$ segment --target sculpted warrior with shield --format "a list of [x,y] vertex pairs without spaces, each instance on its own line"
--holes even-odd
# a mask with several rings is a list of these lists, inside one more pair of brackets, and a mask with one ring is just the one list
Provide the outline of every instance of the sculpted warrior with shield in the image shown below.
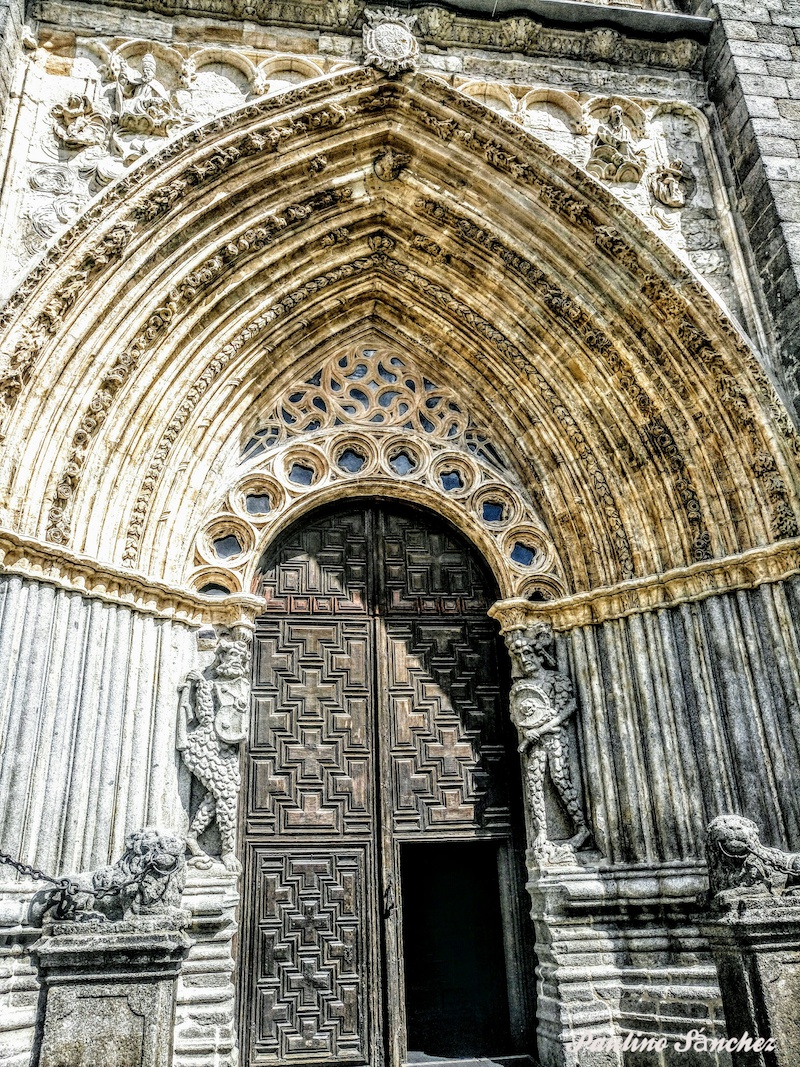
[[[510,631],[506,635],[506,643],[520,677],[512,684],[510,696],[511,717],[519,732],[520,740],[519,750],[525,760],[526,790],[534,835],[533,850],[539,855],[549,855],[564,845],[573,850],[587,844],[591,837],[570,771],[568,735],[563,726],[576,710],[576,703],[572,684],[568,676],[556,668],[552,628],[543,623],[528,628]],[[574,824],[575,833],[567,842],[555,844],[548,840],[544,791],[545,776],[548,766],[553,784]]]
[[217,643],[214,664],[204,672],[190,671],[181,689],[177,746],[188,769],[204,787],[206,792],[192,820],[187,837],[187,847],[194,857],[200,857],[199,866],[210,866],[210,859],[198,844],[198,836],[216,819],[221,841],[221,859],[227,870],[238,871],[240,866],[235,854],[237,802],[241,779],[239,765],[239,747],[246,738],[249,706],[247,677],[248,665],[248,647],[247,642],[224,637]]

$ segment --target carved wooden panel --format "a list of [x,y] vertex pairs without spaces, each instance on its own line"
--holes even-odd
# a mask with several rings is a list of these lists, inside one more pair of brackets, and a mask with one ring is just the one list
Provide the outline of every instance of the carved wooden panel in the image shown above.
[[508,836],[507,762],[495,625],[485,617],[492,590],[469,548],[434,519],[373,505],[346,512],[328,512],[278,544],[265,566],[261,588],[268,601],[267,613],[258,620],[253,651],[253,708],[248,756],[246,821],[248,898],[243,954],[244,1007],[249,1020],[243,1043],[247,1066],[287,1067],[302,1062],[385,1064],[385,1044],[403,1047],[397,951],[401,907],[390,905],[399,884],[397,838]]
[[258,876],[258,896],[255,907],[256,945],[253,963],[254,1025],[252,1052],[255,1062],[295,1063],[334,1060],[356,1064],[369,1061],[371,1035],[364,917],[367,912],[364,850],[334,849],[286,852],[257,847],[252,861]]
[[472,613],[484,614],[493,600],[487,595],[487,580],[474,559],[474,554],[453,537],[446,526],[410,513],[386,512],[381,514],[380,531],[379,573],[382,578],[381,612],[434,615]]
[[391,758],[393,828],[402,835],[430,830],[472,836],[477,830],[505,837],[509,831],[509,812],[506,786],[510,770],[503,744],[505,729],[494,631],[490,623],[479,620],[386,622],[385,627],[386,655],[382,659],[387,700],[385,727]]
[[342,514],[328,515],[290,533],[274,554],[259,583],[259,591],[267,599],[266,612],[278,614],[314,614],[365,613],[367,609],[367,547],[366,514],[355,510]]
[[251,736],[251,765],[248,831],[297,837],[370,835],[372,828],[374,800],[371,767],[372,704],[371,697],[371,630],[368,620],[305,620],[290,618],[261,620],[255,643],[254,686],[254,721]]

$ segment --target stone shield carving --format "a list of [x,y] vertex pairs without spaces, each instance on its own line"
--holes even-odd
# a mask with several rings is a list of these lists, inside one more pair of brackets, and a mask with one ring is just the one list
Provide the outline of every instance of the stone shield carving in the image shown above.
[[366,63],[392,76],[404,71],[412,71],[418,68],[419,46],[411,30],[416,20],[416,15],[404,15],[395,9],[390,8],[383,11],[365,10],[366,23],[363,28],[363,39]]

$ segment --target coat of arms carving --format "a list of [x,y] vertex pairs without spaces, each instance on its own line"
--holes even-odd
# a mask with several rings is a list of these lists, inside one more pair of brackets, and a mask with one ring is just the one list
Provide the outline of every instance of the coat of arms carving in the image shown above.
[[367,65],[371,65],[392,76],[404,71],[416,70],[419,56],[419,45],[412,32],[412,27],[416,20],[416,15],[402,14],[396,9],[388,8],[382,11],[365,10],[366,21],[363,28],[364,60]]

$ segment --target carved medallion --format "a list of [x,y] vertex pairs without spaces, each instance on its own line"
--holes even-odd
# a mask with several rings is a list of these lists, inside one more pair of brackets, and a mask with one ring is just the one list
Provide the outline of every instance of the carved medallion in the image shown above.
[[374,66],[392,76],[404,71],[416,70],[418,65],[419,45],[410,29],[416,20],[416,15],[403,15],[397,9],[389,8],[382,11],[365,10],[366,23],[363,28],[364,60],[366,64]]

